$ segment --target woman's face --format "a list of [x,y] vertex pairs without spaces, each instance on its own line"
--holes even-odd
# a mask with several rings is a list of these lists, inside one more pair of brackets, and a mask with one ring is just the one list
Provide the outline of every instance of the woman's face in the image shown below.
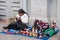
[[24,14],[20,13],[19,12],[19,16],[22,16]]

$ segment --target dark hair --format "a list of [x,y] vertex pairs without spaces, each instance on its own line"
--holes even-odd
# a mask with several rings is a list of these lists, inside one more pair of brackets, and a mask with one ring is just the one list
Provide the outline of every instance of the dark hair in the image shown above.
[[20,9],[19,8],[18,13],[23,13],[24,15],[25,11],[22,9]]
[[20,13],[25,14],[27,14],[28,15],[29,18],[29,16],[28,13],[26,13],[23,9],[19,9],[18,11],[19,15]]

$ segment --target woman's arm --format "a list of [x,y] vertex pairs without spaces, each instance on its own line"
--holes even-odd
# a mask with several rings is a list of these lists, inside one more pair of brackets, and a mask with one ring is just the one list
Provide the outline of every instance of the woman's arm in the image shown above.
[[17,20],[21,20],[21,17],[17,14],[15,18]]
[[28,15],[27,14],[23,14],[25,15],[21,16],[21,21],[24,23],[28,23]]

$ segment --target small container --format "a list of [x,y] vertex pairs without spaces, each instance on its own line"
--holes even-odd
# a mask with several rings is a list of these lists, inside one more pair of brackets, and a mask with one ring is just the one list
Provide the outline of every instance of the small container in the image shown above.
[[44,36],[40,35],[39,38],[42,39],[43,37]]
[[29,32],[24,33],[27,35],[25,36],[29,36]]
[[35,30],[33,26],[32,28],[32,32],[34,33],[34,29]]
[[46,34],[42,35],[45,37],[43,38],[48,38],[48,35]]
[[35,33],[32,34],[34,35],[32,36],[37,37],[37,34]]
[[29,31],[29,36],[33,36],[31,31],[30,33]]
[[24,35],[25,35],[26,32],[24,31],[19,32]]
[[54,29],[56,33],[59,31],[58,27],[54,27],[56,28]]
[[35,33],[39,32],[38,31],[37,27],[35,30]]
[[42,39],[43,37],[43,33],[38,33],[38,38]]

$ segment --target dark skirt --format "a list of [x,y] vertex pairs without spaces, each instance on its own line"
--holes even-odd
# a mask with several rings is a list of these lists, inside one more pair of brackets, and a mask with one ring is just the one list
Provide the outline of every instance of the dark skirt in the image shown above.
[[20,21],[18,20],[17,22],[11,23],[6,27],[4,27],[2,28],[9,29],[20,30],[24,30],[24,28],[28,28],[28,26]]

